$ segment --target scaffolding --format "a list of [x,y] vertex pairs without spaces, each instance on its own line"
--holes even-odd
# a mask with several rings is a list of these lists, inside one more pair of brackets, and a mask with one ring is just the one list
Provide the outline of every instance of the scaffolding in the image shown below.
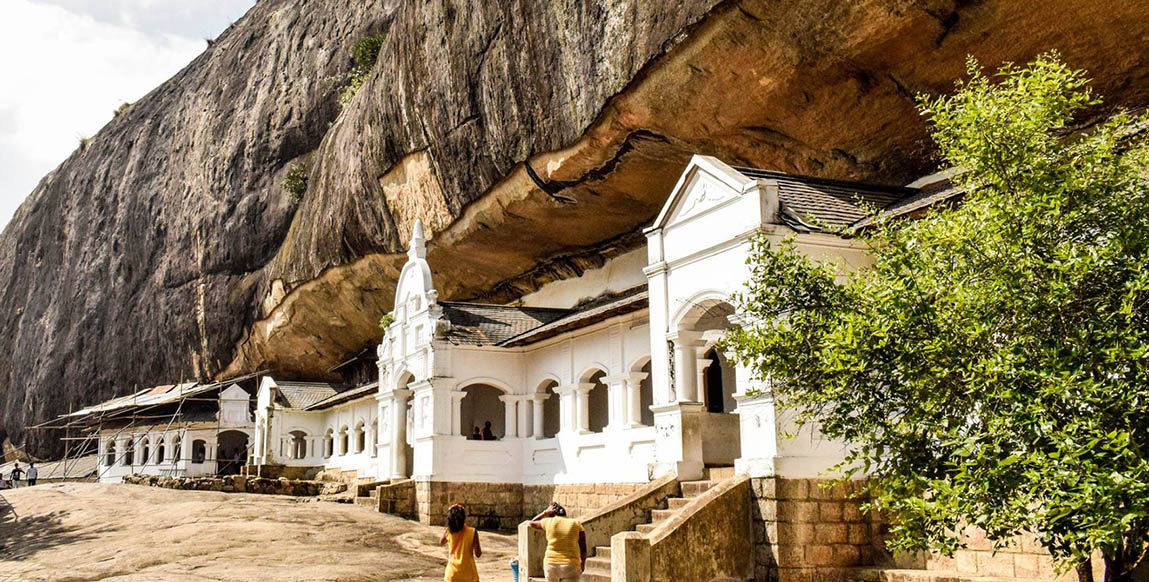
[[[158,394],[155,402],[145,401],[141,406],[141,397],[151,390],[136,390],[128,397],[117,397],[75,413],[70,407],[69,414],[29,427],[29,430],[63,430],[64,454],[62,462],[66,479],[69,464],[74,466],[80,459],[94,451],[101,456],[99,442],[106,437],[115,444],[126,430],[133,436],[128,445],[117,451],[111,463],[104,463],[102,458],[97,458],[97,467],[102,467],[95,478],[98,482],[112,467],[122,466],[130,453],[133,457],[130,461],[134,466],[136,452],[147,437],[143,434],[135,435],[132,430],[139,427],[165,425],[160,435],[167,435],[180,420],[187,402],[219,402],[219,397],[205,397],[200,395],[223,389],[228,386],[257,378],[267,372],[260,371],[230,379],[206,384],[180,382],[171,387],[178,392],[173,395],[170,391]],[[221,409],[216,407],[214,435],[221,433]],[[119,425],[112,435],[104,435],[104,425],[115,421]],[[172,477],[178,469],[174,461],[160,471]],[[242,458],[249,460],[253,436],[242,449]],[[179,457],[187,444],[182,434],[179,438]],[[170,413],[160,413],[158,409],[175,404],[175,410]],[[214,453],[217,475],[220,468],[217,443]],[[150,458],[154,451],[149,449],[146,456]],[[82,436],[74,436],[76,430]]]

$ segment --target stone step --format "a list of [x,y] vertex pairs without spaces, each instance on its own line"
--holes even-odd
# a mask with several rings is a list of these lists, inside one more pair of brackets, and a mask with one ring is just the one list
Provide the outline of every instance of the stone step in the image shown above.
[[671,498],[667,499],[669,510],[677,511],[686,505],[690,503],[691,499],[683,498]]
[[374,509],[377,505],[377,501],[375,499],[368,497],[358,497],[354,498],[355,505],[360,505],[370,507]]
[[610,558],[600,557],[595,557],[587,558],[585,573],[600,573],[610,577],[611,562]]
[[706,467],[705,472],[708,480],[713,481],[722,481],[731,478],[736,474],[733,466],[709,466],[711,467]]
[[594,557],[601,557],[609,559],[611,556],[611,548],[607,546],[598,546],[594,548]]
[[611,577],[609,573],[594,573],[587,571],[582,574],[581,579],[582,582],[611,582]]
[[692,498],[704,493],[717,484],[716,482],[710,481],[689,481],[687,482],[682,482],[681,485],[683,497]]
[[1053,582],[1053,579],[1033,578],[1020,578],[998,577],[955,571],[885,568],[849,568],[841,579],[847,582],[1024,582]]
[[658,524],[670,518],[679,512],[677,509],[657,509],[651,511],[651,524]]
[[645,535],[649,533],[658,527],[654,524],[641,524],[635,527],[635,531]]

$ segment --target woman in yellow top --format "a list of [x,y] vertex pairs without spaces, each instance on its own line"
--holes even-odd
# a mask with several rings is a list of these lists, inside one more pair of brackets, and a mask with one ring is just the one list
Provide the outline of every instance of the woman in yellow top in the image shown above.
[[447,519],[447,528],[441,536],[440,545],[450,544],[450,556],[444,578],[444,582],[478,582],[479,578],[475,558],[481,557],[482,551],[477,530],[465,525],[466,512],[462,505],[456,504],[449,507]]
[[561,505],[553,502],[548,508],[532,519],[530,527],[544,531],[547,539],[547,548],[544,558],[545,582],[578,582],[584,569],[587,556],[586,537],[580,523],[576,520],[566,517],[566,511]]

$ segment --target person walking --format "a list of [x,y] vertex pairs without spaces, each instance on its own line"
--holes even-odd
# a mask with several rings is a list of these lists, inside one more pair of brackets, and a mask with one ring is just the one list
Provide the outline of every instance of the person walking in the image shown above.
[[440,545],[449,544],[450,555],[444,577],[444,582],[478,582],[479,578],[475,558],[481,557],[482,551],[477,530],[465,524],[466,512],[464,507],[458,503],[449,508],[447,518],[447,527],[440,539]]
[[38,476],[38,470],[33,463],[29,462],[29,467],[26,474],[26,478],[29,486],[35,486]]
[[545,531],[547,546],[543,561],[546,582],[580,582],[587,558],[586,535],[580,523],[576,520],[567,517],[565,508],[553,501],[549,507],[531,520],[530,527]]
[[12,488],[17,488],[19,485],[19,481],[24,477],[24,471],[22,470],[17,462],[14,468],[11,473],[11,478]]

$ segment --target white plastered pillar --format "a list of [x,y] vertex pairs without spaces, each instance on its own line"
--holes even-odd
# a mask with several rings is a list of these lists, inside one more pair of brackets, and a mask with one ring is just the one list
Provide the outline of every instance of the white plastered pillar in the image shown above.
[[[384,394],[386,402],[386,411],[389,415],[390,471],[391,478],[406,478],[410,475],[405,475],[406,461],[407,419],[408,399],[413,393],[409,390],[394,390]],[[383,405],[380,411],[384,411]]]
[[627,417],[626,413],[627,401],[626,387],[628,379],[628,375],[618,375],[616,376],[607,376],[602,379],[606,384],[608,391],[608,423],[605,429],[609,431],[612,430],[621,430],[627,422]]
[[498,397],[504,406],[504,438],[518,438],[517,411],[517,397],[510,395],[502,395]]
[[627,403],[626,412],[626,427],[633,428],[642,426],[641,421],[642,416],[641,403],[641,392],[642,382],[648,375],[642,372],[633,372],[626,375],[625,385],[626,387],[626,399]]
[[575,400],[577,414],[576,427],[577,432],[582,433],[589,433],[589,392],[595,387],[595,383],[580,383],[575,385],[573,392],[573,396]]
[[538,439],[544,438],[544,434],[545,430],[544,425],[544,404],[546,399],[555,396],[550,394],[535,394],[531,399],[533,410],[533,429],[532,434],[533,438]]

